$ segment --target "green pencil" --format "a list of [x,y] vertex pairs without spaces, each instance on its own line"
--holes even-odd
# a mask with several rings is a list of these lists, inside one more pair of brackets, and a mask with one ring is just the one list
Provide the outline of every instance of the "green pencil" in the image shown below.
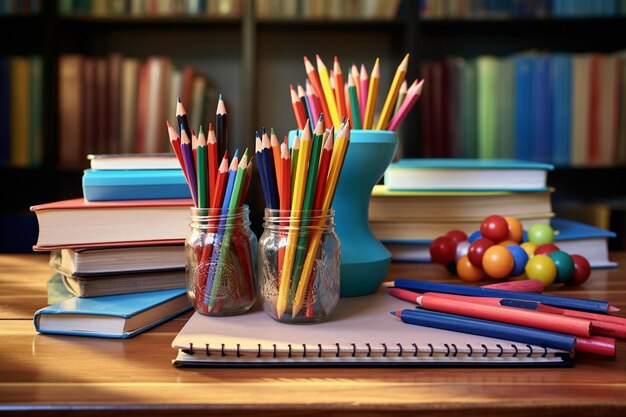
[[359,104],[356,87],[351,76],[350,75],[348,82],[348,88],[350,100],[351,116],[352,116],[353,126],[354,129],[362,129],[361,118],[359,107]]
[[197,165],[196,169],[197,175],[198,199],[198,208],[208,208],[208,200],[209,191],[207,185],[207,144],[205,136],[203,132],[202,126],[199,127],[198,144],[196,151],[197,159]]

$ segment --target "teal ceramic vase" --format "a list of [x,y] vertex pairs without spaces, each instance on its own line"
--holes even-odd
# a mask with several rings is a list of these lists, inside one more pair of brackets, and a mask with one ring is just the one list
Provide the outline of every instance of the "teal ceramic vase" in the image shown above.
[[[374,293],[383,281],[391,263],[391,254],[373,234],[369,225],[368,216],[369,201],[373,187],[380,179],[393,158],[399,142],[397,134],[391,131],[367,130],[352,130],[348,149],[333,202],[335,213],[335,231],[339,238],[341,247],[340,264],[340,295],[344,297],[359,296]],[[295,130],[289,134],[290,145],[295,135]]]

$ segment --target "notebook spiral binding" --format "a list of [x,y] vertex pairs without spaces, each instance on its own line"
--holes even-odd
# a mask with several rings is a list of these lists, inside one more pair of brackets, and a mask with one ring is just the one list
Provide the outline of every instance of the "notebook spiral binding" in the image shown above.
[[[360,355],[356,343],[351,343],[349,348],[342,347],[340,343],[335,343],[333,349],[325,349],[321,344],[317,344],[316,348],[311,349],[310,345],[301,344],[302,349],[296,351],[291,343],[287,345],[286,358],[321,358],[330,354],[338,358],[344,354],[354,358]],[[505,350],[501,344],[496,344],[497,350],[489,349],[485,344],[481,344],[479,349],[466,343],[467,352],[461,352],[455,343],[448,344],[444,343],[443,357],[460,357],[463,353],[469,358],[479,355],[486,358],[490,353],[499,358],[504,356]],[[431,343],[427,344],[428,348],[423,350],[415,342],[408,346],[397,343],[397,349],[392,352],[398,357],[416,357],[421,354],[430,357],[435,356],[437,352]],[[205,344],[204,353],[207,357],[217,353],[223,357],[233,355],[239,358],[246,355],[242,351],[238,343],[233,350],[228,348],[222,343],[216,350],[212,350],[209,344]],[[390,351],[386,343],[379,343],[380,349],[374,349],[370,343],[365,343],[367,350],[363,355],[368,358],[377,356],[384,357],[390,357]],[[263,345],[259,343],[254,356],[261,358],[269,352],[274,359],[282,355],[276,344],[272,344],[271,349],[264,349]],[[527,351],[526,357],[537,355],[547,357],[548,349],[543,346],[543,352],[537,351],[537,347],[526,344]],[[189,343],[189,348],[184,350],[187,354],[194,355],[202,351],[195,349],[193,343]],[[507,356],[514,358],[520,357],[520,351],[515,344],[510,344],[514,352]]]

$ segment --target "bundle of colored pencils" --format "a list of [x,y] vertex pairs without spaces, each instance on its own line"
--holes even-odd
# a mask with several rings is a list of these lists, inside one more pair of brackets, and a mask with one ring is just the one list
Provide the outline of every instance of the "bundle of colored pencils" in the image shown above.
[[292,317],[297,316],[302,309],[313,270],[313,266],[323,233],[318,229],[308,233],[302,233],[303,228],[309,226],[311,213],[327,213],[331,206],[350,140],[349,121],[339,127],[336,138],[332,127],[328,130],[324,129],[323,115],[320,115],[312,134],[308,121],[304,124],[301,138],[297,134],[289,151],[286,137],[281,145],[272,130],[270,139],[264,130],[261,138],[257,132],[256,143],[256,152],[266,208],[277,209],[282,213],[288,213],[289,218],[287,232],[286,246],[280,249],[278,258],[279,292],[276,304],[277,317],[281,318],[290,305]]
[[396,130],[420,97],[424,82],[417,79],[409,86],[406,79],[409,57],[408,52],[397,69],[376,123],[373,122],[377,103],[380,74],[379,59],[377,59],[369,76],[363,63],[358,70],[356,64],[352,64],[346,83],[338,57],[334,57],[333,69],[329,71],[320,57],[316,55],[317,70],[305,55],[304,62],[307,77],[304,87],[290,85],[291,102],[298,128],[303,131],[307,119],[315,122],[322,113],[326,129],[334,126],[336,130],[345,118],[352,120],[352,129]]
[[194,204],[201,216],[207,216],[206,233],[202,247],[196,248],[196,265],[205,267],[195,268],[200,276],[195,277],[195,293],[194,306],[196,310],[218,314],[224,300],[218,300],[224,263],[231,248],[236,252],[236,258],[245,276],[246,286],[242,291],[244,297],[255,297],[252,254],[245,243],[246,236],[240,236],[241,232],[232,232],[232,219],[230,215],[243,206],[250,181],[252,158],[249,158],[247,148],[240,160],[237,150],[230,163],[228,161],[228,151],[225,149],[222,159],[218,166],[218,146],[226,147],[226,112],[223,100],[220,94],[216,116],[216,132],[210,123],[207,138],[201,125],[197,136],[190,126],[189,119],[182,102],[178,100],[176,114],[179,132],[167,121],[167,127],[171,145],[178,159],[188,184]]

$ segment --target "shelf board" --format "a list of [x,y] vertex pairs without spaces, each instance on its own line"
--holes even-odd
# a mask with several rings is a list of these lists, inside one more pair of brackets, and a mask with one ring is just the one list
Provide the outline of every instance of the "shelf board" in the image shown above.
[[373,20],[357,19],[289,19],[263,18],[257,21],[260,29],[296,30],[325,29],[331,29],[335,30],[339,29],[350,30],[369,30],[384,31],[404,28],[406,21],[402,19],[383,20],[379,19]]
[[202,15],[198,16],[177,15],[173,16],[102,16],[74,15],[58,17],[61,25],[77,26],[94,25],[100,28],[152,28],[157,27],[161,29],[176,29],[180,28],[193,29],[202,29],[229,26],[240,26],[240,17],[218,17]]

